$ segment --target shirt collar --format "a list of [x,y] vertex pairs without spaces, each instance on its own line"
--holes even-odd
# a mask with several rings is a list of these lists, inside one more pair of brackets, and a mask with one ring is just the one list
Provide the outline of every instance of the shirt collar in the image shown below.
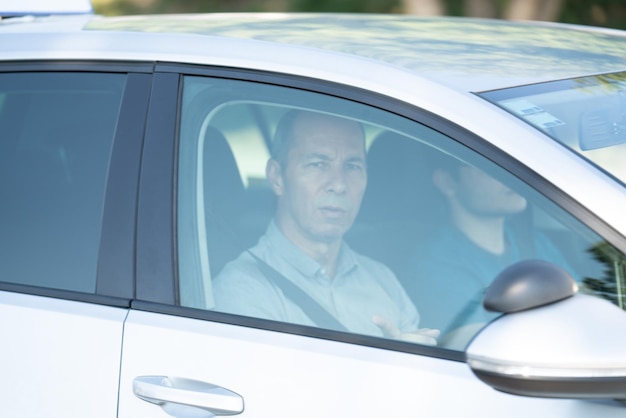
[[[291,265],[307,277],[314,277],[319,274],[322,274],[322,266],[306,254],[288,239],[283,235],[273,219],[267,228],[266,235],[270,244],[281,258]],[[353,250],[342,240],[338,261],[337,271],[335,277],[340,277],[348,273],[358,266],[358,260]]]

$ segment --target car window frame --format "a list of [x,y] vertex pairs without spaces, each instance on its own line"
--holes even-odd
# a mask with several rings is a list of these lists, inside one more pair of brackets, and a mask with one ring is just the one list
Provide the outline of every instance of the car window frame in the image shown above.
[[[464,352],[440,347],[430,347],[376,337],[354,334],[194,308],[178,306],[176,206],[177,156],[180,102],[183,76],[203,76],[261,83],[331,95],[397,114],[445,135],[506,170],[567,212],[622,251],[626,251],[626,243],[621,235],[607,224],[540,175],[477,135],[450,121],[415,106],[381,94],[327,81],[280,73],[189,64],[163,62],[156,65],[153,90],[147,127],[142,170],[138,233],[137,266],[137,299],[133,301],[131,308],[141,310],[305,336],[423,355],[456,361],[464,361]],[[158,211],[153,208],[158,200],[162,204]],[[154,181],[159,181],[160,186],[157,191]],[[163,201],[171,202],[162,206]]]
[[134,243],[137,193],[139,178],[140,154],[144,135],[143,130],[150,85],[145,81],[150,80],[153,67],[152,63],[136,63],[120,61],[80,60],[30,60],[0,63],[0,73],[17,72],[76,72],[99,73],[122,73],[127,74],[126,86],[120,104],[120,111],[113,139],[102,210],[102,220],[97,262],[95,293],[89,293],[4,282],[0,283],[0,290],[120,307],[130,307],[130,301],[134,295]]

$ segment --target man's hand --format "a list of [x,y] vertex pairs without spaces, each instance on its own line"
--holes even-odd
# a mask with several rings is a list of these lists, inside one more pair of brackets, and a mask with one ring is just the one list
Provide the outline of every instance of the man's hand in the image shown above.
[[391,323],[388,319],[378,315],[375,315],[372,319],[375,324],[382,330],[383,334],[386,338],[402,340],[409,342],[427,345],[437,345],[437,340],[435,339],[439,336],[440,331],[436,329],[424,328],[409,332],[400,332],[395,325]]

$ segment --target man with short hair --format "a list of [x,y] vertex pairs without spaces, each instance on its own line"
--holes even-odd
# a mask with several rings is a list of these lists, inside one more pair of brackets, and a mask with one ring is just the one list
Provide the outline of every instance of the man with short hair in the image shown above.
[[415,249],[406,272],[403,283],[409,296],[421,309],[424,320],[441,330],[442,334],[440,342],[450,348],[462,349],[478,330],[500,314],[486,311],[482,303],[485,292],[495,277],[508,266],[527,258],[545,259],[569,269],[565,261],[558,251],[546,237],[534,231],[525,231],[524,237],[510,227],[510,218],[523,212],[528,205],[525,198],[483,170],[450,157],[442,156],[434,161],[432,181],[436,189],[445,198],[447,212],[445,218],[433,239]]
[[343,240],[358,212],[367,182],[364,133],[361,125],[354,121],[320,113],[294,110],[286,114],[277,127],[272,154],[266,168],[267,179],[278,200],[275,217],[257,245],[225,266],[214,283],[216,310],[292,323],[319,326],[304,307],[304,301],[288,297],[285,291],[267,272],[268,267],[310,296],[344,327],[351,332],[395,338],[426,344],[435,344],[438,331],[428,329],[418,330],[419,314],[391,271],[385,266],[353,251]]

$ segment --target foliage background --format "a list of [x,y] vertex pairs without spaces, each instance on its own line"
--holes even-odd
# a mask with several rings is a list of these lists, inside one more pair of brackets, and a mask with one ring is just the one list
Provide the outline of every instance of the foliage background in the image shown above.
[[[515,18],[541,20],[552,20],[562,22],[622,29],[626,29],[626,0],[92,0],[96,12],[105,15],[208,12],[329,12],[384,13],[441,14],[456,16],[475,16],[505,18]],[[554,10],[548,16],[535,14],[527,9],[544,7],[549,3]],[[521,4],[526,10],[526,14],[510,13],[511,5]]]

